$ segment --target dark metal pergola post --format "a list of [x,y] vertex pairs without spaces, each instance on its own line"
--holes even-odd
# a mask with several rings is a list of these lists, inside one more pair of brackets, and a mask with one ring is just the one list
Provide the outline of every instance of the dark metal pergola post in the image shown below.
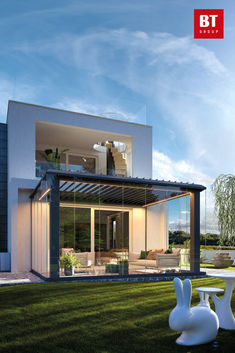
[[50,278],[53,279],[58,279],[59,277],[59,201],[60,197],[59,186],[59,179],[57,176],[53,175],[49,175],[48,177],[48,181],[50,185],[51,192],[50,193]]
[[198,273],[200,273],[200,192],[196,191],[197,192],[191,192],[190,195],[190,268],[191,272]]

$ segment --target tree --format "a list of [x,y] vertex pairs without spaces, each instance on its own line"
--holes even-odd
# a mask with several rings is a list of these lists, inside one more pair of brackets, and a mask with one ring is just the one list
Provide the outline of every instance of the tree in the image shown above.
[[221,174],[215,180],[211,187],[212,192],[215,198],[215,211],[217,215],[221,236],[220,237],[220,244],[223,245],[230,243],[233,243],[235,235],[235,176],[230,174],[225,175]]

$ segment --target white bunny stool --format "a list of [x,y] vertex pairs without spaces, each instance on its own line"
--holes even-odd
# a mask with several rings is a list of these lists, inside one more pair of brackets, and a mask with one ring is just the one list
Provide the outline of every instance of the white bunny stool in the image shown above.
[[170,314],[169,319],[169,325],[172,330],[177,331],[181,331],[182,333],[176,341],[177,344],[188,346],[194,345],[198,345],[207,343],[215,339],[219,328],[219,321],[217,315],[207,306],[199,304],[200,305],[190,308],[191,302],[192,287],[190,279],[186,279],[183,284],[179,278],[174,278],[174,284],[177,300],[177,304]]

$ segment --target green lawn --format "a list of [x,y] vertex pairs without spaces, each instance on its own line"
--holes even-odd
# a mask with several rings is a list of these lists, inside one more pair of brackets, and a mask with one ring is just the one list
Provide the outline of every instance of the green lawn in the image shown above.
[[[0,288],[0,352],[9,353],[45,352],[62,353],[78,352],[95,353],[142,353],[146,352],[151,353],[180,352],[184,353],[224,352],[229,353],[234,351],[235,339],[235,332],[220,330],[217,338],[218,348],[214,347],[212,343],[198,347],[183,347],[175,345],[175,341],[179,334],[171,331],[168,326],[168,316],[176,302],[172,282],[129,282],[109,283],[56,283],[21,285]],[[225,287],[224,282],[220,280],[207,278],[208,279],[193,280],[193,287],[205,285],[212,286]],[[193,289],[193,304],[198,304],[198,293]],[[232,300],[233,308],[235,308],[235,291]]]
[[[203,268],[207,268],[216,269],[220,269],[220,268],[215,267],[213,264],[204,264],[204,263],[202,264],[201,262],[200,267]],[[225,268],[222,269],[223,270],[235,271],[235,267],[233,264],[233,266]],[[190,267],[190,264],[184,264],[180,265],[183,266]]]
[[[216,267],[212,264],[200,264],[200,267],[215,269],[217,269],[217,267]],[[230,266],[232,267],[223,268],[223,270],[235,271],[235,266]]]

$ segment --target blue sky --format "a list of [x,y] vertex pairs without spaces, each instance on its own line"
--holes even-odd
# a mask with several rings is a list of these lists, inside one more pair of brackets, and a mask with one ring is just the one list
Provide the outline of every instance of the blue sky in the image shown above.
[[[235,44],[235,5],[233,0],[162,0],[128,1],[98,0],[92,1],[52,0],[31,1],[27,0],[1,0],[0,7],[1,64],[0,69],[0,121],[5,122],[8,98],[32,103],[97,114],[108,112],[116,112],[127,117],[130,121],[143,122],[154,126],[154,177],[169,180],[193,181],[209,186],[215,177],[222,173],[235,173],[234,153],[235,127]],[[225,8],[225,38],[221,40],[193,40],[193,8]],[[212,208],[211,196],[208,195],[208,208]]]

